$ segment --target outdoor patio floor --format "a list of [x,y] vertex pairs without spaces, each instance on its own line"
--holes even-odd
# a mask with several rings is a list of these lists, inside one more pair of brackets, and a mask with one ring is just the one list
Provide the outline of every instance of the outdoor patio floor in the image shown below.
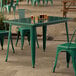
[[[58,26],[49,26],[47,31],[47,35],[54,38],[53,40],[47,40],[47,43],[46,50],[44,53],[43,50],[42,44],[43,46],[42,38],[38,40],[39,42],[39,46],[41,47],[37,48],[36,46],[36,63],[35,68],[32,68],[31,51],[31,46],[29,46],[28,42],[25,38],[24,48],[22,51],[20,47],[21,45],[20,39],[17,47],[15,47],[15,45],[16,39],[13,39],[15,51],[15,54],[13,54],[12,49],[10,44],[10,46],[8,58],[8,60],[6,63],[5,61],[7,49],[7,41],[9,40],[5,39],[4,44],[4,50],[0,50],[0,76],[74,76],[74,72],[72,64],[72,61],[70,61],[70,66],[71,67],[67,68],[66,63],[66,54],[62,52],[62,53],[59,54],[58,62],[57,64],[56,71],[54,74],[53,71],[52,73],[54,64],[56,53],[56,49],[57,45],[62,43],[66,42],[66,37],[64,36],[65,32],[65,28],[64,23],[60,24],[56,25]],[[61,10],[62,8],[62,4],[61,0],[54,0],[54,5],[52,6],[51,7],[49,3],[47,6],[41,6],[43,5],[37,6],[31,6],[31,4],[29,5],[26,4],[26,2],[23,2],[19,3],[19,8],[22,9],[26,9],[31,10],[31,13],[27,12],[26,13],[26,17],[33,15],[36,15],[37,16],[41,14],[45,14],[53,16],[61,16],[62,18],[62,14]],[[76,26],[76,20],[75,22],[71,22],[67,23],[69,24],[69,32],[71,35]],[[6,15],[7,19],[12,19],[14,18],[13,14],[13,10],[9,15],[5,13],[5,17]],[[68,17],[74,17],[76,16],[76,12],[74,13],[68,13]],[[41,34],[42,32],[42,28],[38,28],[40,29],[37,29],[38,34]],[[16,31],[15,27],[12,27],[12,32],[16,32],[15,29]],[[18,17],[17,11],[16,13],[16,17]],[[17,8],[18,10],[18,7]]]
[[[64,53],[60,53],[58,60],[58,63],[56,68],[56,72],[55,73],[51,72],[53,71],[54,60],[55,62],[56,49],[57,45],[65,42],[67,40],[63,41],[54,41],[56,40],[48,41],[47,39],[47,45],[46,52],[43,52],[42,45],[42,40],[38,40],[39,42],[39,46],[41,47],[37,48],[36,46],[36,63],[35,68],[32,68],[31,55],[31,47],[29,45],[27,40],[25,40],[24,48],[22,51],[20,48],[20,39],[17,47],[14,46],[15,50],[15,54],[13,54],[12,49],[10,44],[10,47],[8,59],[8,62],[5,62],[7,47],[7,40],[6,38],[4,45],[4,50],[0,50],[0,76],[74,76],[74,71],[73,69],[72,62],[70,62],[70,66],[68,69],[66,66],[66,54]],[[15,41],[16,41],[15,38],[13,41],[15,46]]]

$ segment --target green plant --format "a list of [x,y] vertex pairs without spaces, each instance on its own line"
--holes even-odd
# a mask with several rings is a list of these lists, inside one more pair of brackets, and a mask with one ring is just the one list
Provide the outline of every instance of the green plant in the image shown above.
[[3,22],[3,20],[7,20],[6,19],[2,13],[0,11],[0,30],[8,30],[9,28],[9,24]]

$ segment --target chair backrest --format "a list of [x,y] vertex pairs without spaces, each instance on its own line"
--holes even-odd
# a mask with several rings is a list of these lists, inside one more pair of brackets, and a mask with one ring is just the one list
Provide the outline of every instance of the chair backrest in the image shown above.
[[26,18],[26,14],[25,16],[26,11],[27,11],[31,12],[29,10],[25,9],[18,9],[19,21],[21,22],[25,22],[25,20],[26,20],[26,21],[31,23],[31,19],[29,18],[27,19],[29,20],[23,19]]
[[74,38],[76,32],[76,28],[73,33],[70,41],[69,42],[68,48],[69,48],[73,40],[74,39],[75,44],[76,42],[76,36],[75,39]]
[[24,18],[25,18],[25,9],[18,9],[19,19]]
[[[72,42],[76,32],[76,28],[73,33],[71,38],[70,43]],[[76,42],[76,37],[74,41]]]

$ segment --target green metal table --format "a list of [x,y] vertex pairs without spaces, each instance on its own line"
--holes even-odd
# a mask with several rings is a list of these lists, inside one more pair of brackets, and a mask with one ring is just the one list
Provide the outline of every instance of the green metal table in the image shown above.
[[7,51],[6,60],[6,62],[8,58],[9,46],[10,41],[11,31],[12,26],[25,26],[29,28],[30,28],[30,32],[31,44],[31,50],[32,62],[32,66],[34,69],[35,65],[35,52],[36,50],[35,45],[36,47],[35,42],[35,36],[36,28],[39,27],[43,27],[43,49],[45,52],[46,46],[46,38],[47,26],[49,26],[60,23],[65,23],[66,30],[67,38],[67,42],[69,42],[68,30],[68,26],[67,21],[69,20],[73,20],[70,18],[59,17],[53,16],[48,16],[48,19],[46,20],[41,20],[35,23],[32,23],[31,18],[15,19],[13,20],[7,20],[3,22],[8,23],[10,24],[9,29],[8,43]]

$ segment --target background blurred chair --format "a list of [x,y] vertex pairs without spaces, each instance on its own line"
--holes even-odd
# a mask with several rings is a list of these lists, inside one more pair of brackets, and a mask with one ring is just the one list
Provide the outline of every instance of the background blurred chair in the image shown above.
[[[40,1],[41,0],[31,0],[31,4],[34,6],[35,4],[36,6],[36,1],[39,7]],[[28,5],[30,0],[27,0]]]
[[[19,39],[20,33],[21,35],[21,49],[23,49],[24,41],[24,36],[27,36],[28,38],[29,46],[30,44],[30,28],[26,27],[18,27],[17,36],[16,45],[15,43],[16,47]],[[24,18],[25,18],[25,9],[18,9],[19,19]],[[36,35],[36,39],[38,48],[39,48],[39,46],[37,38],[37,33]]]
[[69,67],[70,55],[72,58],[72,62],[75,74],[75,76],[76,76],[76,39],[75,37],[75,42],[71,42],[73,41],[76,30],[76,28],[71,38],[70,42],[58,45],[57,49],[55,62],[53,70],[54,73],[55,71],[55,70],[57,63],[58,56],[60,52],[65,52],[69,54],[67,55],[66,53],[67,57],[66,55],[67,63],[67,67]]
[[32,0],[32,4],[35,5],[36,5],[36,1],[39,7],[40,1],[41,0]]
[[8,35],[8,31],[2,30],[0,30],[0,41],[2,49],[3,50],[4,38],[4,37]]
[[3,8],[3,12],[5,7],[6,8],[8,13],[10,13],[12,5],[13,5],[13,0],[11,0],[9,3],[8,0],[5,0],[5,4],[4,2],[2,6]]
[[[33,6],[36,5],[36,2],[39,7],[40,1],[41,0],[31,0],[31,3]],[[47,0],[42,0],[44,6],[45,2],[47,6],[48,2],[49,1],[51,2],[51,5],[53,5],[53,0]],[[27,0],[28,5],[29,4],[29,0]]]
[[[7,35],[8,37],[9,31],[8,32],[9,29],[9,24],[5,23],[3,23],[3,20],[5,20],[5,18],[3,14],[4,13],[0,13],[1,18],[0,19],[1,24],[0,25],[0,40],[2,51],[3,49],[4,39]],[[10,34],[10,38],[13,51],[13,54],[15,52],[14,49],[12,40],[11,33]],[[1,21],[2,21],[2,22],[1,23]],[[8,55],[8,52],[7,53]]]
[[51,5],[53,5],[53,0],[46,0],[42,0],[43,2],[43,6],[45,3],[45,1],[47,6],[48,2],[49,1],[51,2]]
[[[27,0],[27,3],[28,5],[30,0]],[[33,0],[31,0],[31,3],[33,6],[33,2],[32,4]]]
[[16,8],[19,4],[19,0],[16,0],[16,3],[13,3],[12,8],[13,6],[13,11],[15,14]]

